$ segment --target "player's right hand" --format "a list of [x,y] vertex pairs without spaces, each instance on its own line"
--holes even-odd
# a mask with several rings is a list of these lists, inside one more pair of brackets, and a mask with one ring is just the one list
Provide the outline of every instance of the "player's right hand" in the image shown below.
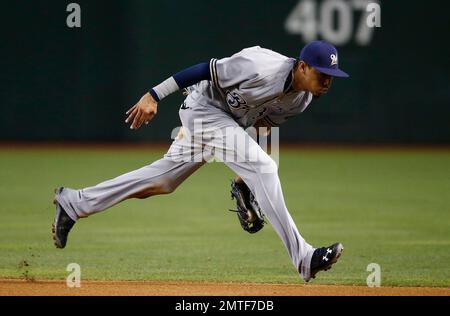
[[128,123],[132,121],[130,129],[138,129],[143,123],[148,124],[153,118],[157,113],[157,103],[151,95],[150,93],[146,93],[139,101],[139,102],[129,109],[126,113],[128,116],[124,123]]

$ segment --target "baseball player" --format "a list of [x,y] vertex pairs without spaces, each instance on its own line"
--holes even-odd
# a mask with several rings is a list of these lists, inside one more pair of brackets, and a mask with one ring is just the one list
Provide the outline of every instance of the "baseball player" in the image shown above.
[[77,220],[98,213],[126,199],[135,198],[143,199],[154,195],[171,193],[189,176],[211,159],[222,161],[239,176],[232,184],[232,196],[237,199],[238,216],[244,229],[250,232],[255,232],[262,228],[265,217],[270,222],[283,242],[294,266],[307,283],[317,272],[329,269],[339,258],[343,250],[341,242],[327,247],[313,248],[300,234],[285,204],[278,174],[278,166],[274,161],[244,129],[253,126],[277,127],[289,118],[301,113],[306,109],[312,100],[326,94],[331,86],[333,77],[349,77],[338,66],[338,52],[334,46],[324,41],[314,41],[304,47],[298,58],[290,58],[273,51],[258,46],[244,49],[230,57],[210,60],[179,72],[153,88],[127,111],[126,123],[131,123],[130,129],[138,129],[143,124],[147,124],[156,116],[158,103],[167,96],[181,89],[186,89],[187,95],[179,111],[182,128],[163,158],[147,166],[93,186],[78,190],[63,187],[57,188],[55,196],[56,214],[52,232],[56,247],[64,249],[70,231]]

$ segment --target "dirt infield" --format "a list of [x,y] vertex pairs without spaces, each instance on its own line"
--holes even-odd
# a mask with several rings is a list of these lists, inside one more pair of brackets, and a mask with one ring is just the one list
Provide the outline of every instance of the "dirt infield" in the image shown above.
[[157,281],[140,282],[134,281],[82,281],[80,288],[67,288],[65,281],[34,281],[12,280],[0,280],[0,296],[128,296],[450,296],[450,288],[388,287],[372,288],[357,286],[278,284],[230,283]]

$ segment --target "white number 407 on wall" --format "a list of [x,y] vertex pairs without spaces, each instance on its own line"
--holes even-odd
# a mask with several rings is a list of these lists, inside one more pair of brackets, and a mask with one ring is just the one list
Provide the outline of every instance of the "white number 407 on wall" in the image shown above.
[[372,39],[375,27],[381,27],[381,11],[380,6],[377,1],[363,0],[325,0],[320,3],[316,0],[300,0],[285,22],[285,28],[289,34],[302,35],[304,41],[309,42],[316,39],[320,36],[324,39],[336,45],[345,45],[351,40],[354,30],[354,11],[362,11],[361,17],[355,31],[355,40],[358,45],[363,46],[369,45]]

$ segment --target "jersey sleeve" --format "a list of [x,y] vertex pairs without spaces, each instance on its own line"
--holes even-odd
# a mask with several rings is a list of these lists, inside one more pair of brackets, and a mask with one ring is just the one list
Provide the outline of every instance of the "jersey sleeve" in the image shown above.
[[221,59],[211,59],[210,63],[211,79],[214,86],[221,89],[225,89],[242,83],[248,81],[255,80],[258,76],[257,58],[255,58],[255,53],[260,47],[251,47],[243,50],[229,57]]

